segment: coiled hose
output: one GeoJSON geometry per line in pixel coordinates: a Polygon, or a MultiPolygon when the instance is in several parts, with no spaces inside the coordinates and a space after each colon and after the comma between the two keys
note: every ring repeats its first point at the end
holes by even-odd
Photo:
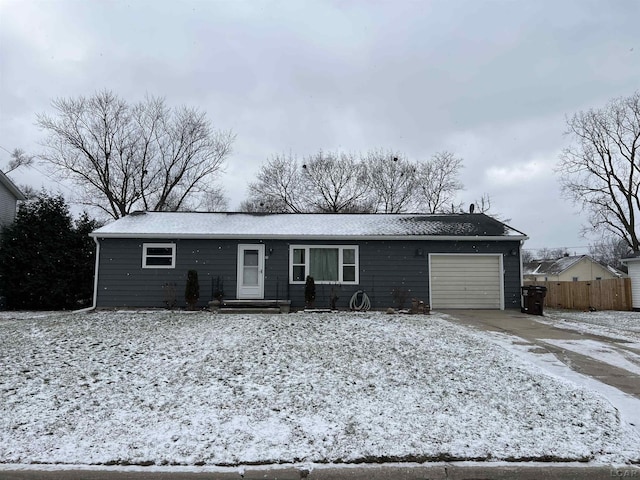
{"type": "Polygon", "coordinates": [[[367,311],[371,308],[370,300],[367,294],[363,290],[359,290],[354,293],[349,302],[349,306],[351,310],[360,311],[367,311]],[[358,295],[363,295],[359,304],[358,303],[358,295]]]}

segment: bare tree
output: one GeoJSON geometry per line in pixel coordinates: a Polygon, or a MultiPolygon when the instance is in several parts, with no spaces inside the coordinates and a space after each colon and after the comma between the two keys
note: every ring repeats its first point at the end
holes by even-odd
{"type": "Polygon", "coordinates": [[[301,166],[304,171],[302,176],[303,190],[303,197],[308,209],[319,212],[338,213],[373,212],[376,208],[369,194],[370,189],[367,180],[366,167],[364,163],[357,161],[354,154],[325,152],[321,151],[306,159],[306,163],[301,166]]]}
{"type": "Polygon", "coordinates": [[[640,147],[640,91],[628,97],[611,100],[604,108],[578,113],[567,119],[568,133],[573,139],[573,145],[563,151],[557,169],[560,174],[560,181],[564,195],[588,211],[590,224],[582,232],[589,233],[593,230],[611,234],[624,240],[634,253],[640,252],[640,241],[635,219],[640,213],[639,187],[640,183],[640,162],[638,158],[640,147]]]}
{"type": "Polygon", "coordinates": [[[599,262],[605,265],[609,265],[618,269],[622,269],[626,267],[619,261],[631,255],[630,249],[626,241],[618,237],[609,236],[604,238],[597,242],[589,246],[589,255],[599,262]]]}
{"type": "MultiPolygon", "coordinates": [[[[370,212],[399,213],[411,210],[438,213],[447,211],[450,205],[452,213],[459,213],[462,204],[455,201],[456,195],[463,187],[458,177],[463,161],[448,152],[437,153],[428,162],[412,162],[399,152],[376,149],[361,156],[351,153],[321,152],[307,157],[301,163],[291,154],[272,157],[261,169],[256,181],[249,184],[249,196],[242,206],[242,211],[261,212],[324,212],[343,213],[370,212]]],[[[486,196],[488,209],[491,200],[486,196]]]]}
{"type": "Polygon", "coordinates": [[[201,208],[205,211],[210,212],[222,212],[227,211],[229,207],[229,203],[227,198],[224,194],[222,188],[217,188],[219,189],[209,191],[204,194],[201,200],[201,203],[197,209],[201,208]]]}
{"type": "Polygon", "coordinates": [[[215,180],[231,150],[235,135],[228,131],[214,130],[204,112],[184,107],[173,109],[167,107],[163,99],[151,98],[131,106],[110,91],[101,91],[88,98],[84,97],[53,100],[52,105],[56,112],[55,116],[39,114],[37,124],[48,134],[43,143],[45,151],[40,157],[56,170],[60,176],[69,176],[82,190],[81,203],[100,208],[114,218],[120,218],[139,208],[147,210],[175,210],[197,206],[208,194],[220,192],[215,180]]]}
{"type": "Polygon", "coordinates": [[[257,180],[249,184],[249,199],[245,206],[253,211],[283,212],[298,213],[306,210],[303,200],[303,176],[297,159],[292,154],[286,155],[275,155],[262,167],[257,176],[257,180]]]}
{"type": "Polygon", "coordinates": [[[398,213],[406,211],[416,206],[416,190],[418,183],[416,174],[418,165],[408,160],[401,152],[387,151],[379,149],[369,151],[364,158],[366,167],[367,179],[370,189],[370,194],[375,202],[376,211],[387,213],[398,213]]]}
{"type": "Polygon", "coordinates": [[[451,213],[456,213],[462,209],[462,203],[455,202],[456,196],[463,186],[459,179],[459,174],[462,167],[463,169],[463,160],[450,152],[445,151],[434,154],[430,160],[425,162],[419,162],[417,174],[419,185],[419,190],[421,210],[431,213],[439,213],[447,211],[451,205],[451,213]]]}

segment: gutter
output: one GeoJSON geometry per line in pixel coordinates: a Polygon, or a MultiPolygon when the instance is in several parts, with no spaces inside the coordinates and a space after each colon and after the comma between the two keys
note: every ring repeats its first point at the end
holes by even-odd
{"type": "Polygon", "coordinates": [[[72,313],[77,313],[77,314],[90,312],[96,309],[97,305],[98,278],[99,269],[100,251],[100,244],[97,238],[91,235],[93,239],[96,244],[96,256],[94,272],[94,285],[93,302],[91,306],[86,308],[73,311],[72,313]]]}

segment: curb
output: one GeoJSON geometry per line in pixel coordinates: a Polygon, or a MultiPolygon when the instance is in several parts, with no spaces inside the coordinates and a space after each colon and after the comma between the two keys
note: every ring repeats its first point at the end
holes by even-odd
{"type": "Polygon", "coordinates": [[[351,480],[554,480],[571,480],[640,479],[640,465],[593,465],[574,463],[569,464],[521,463],[497,463],[493,465],[470,462],[454,463],[418,464],[405,465],[397,464],[318,465],[314,464],[295,466],[284,466],[209,468],[140,468],[97,468],[74,466],[60,468],[38,465],[23,465],[14,469],[9,469],[10,465],[2,465],[0,469],[0,479],[5,480],[147,480],[158,479],[165,480],[351,480]]]}

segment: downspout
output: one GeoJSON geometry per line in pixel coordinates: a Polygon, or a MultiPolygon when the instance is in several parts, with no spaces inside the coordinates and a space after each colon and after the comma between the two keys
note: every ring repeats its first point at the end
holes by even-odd
{"type": "Polygon", "coordinates": [[[97,305],[98,280],[100,252],[100,244],[96,237],[93,237],[93,239],[96,244],[96,255],[94,273],[94,285],[93,302],[91,306],[86,308],[73,311],[73,313],[84,313],[92,311],[96,309],[97,305]]]}
{"type": "MultiPolygon", "coordinates": [[[[523,271],[522,249],[525,240],[520,240],[519,262],[520,264],[520,287],[524,286],[523,271]]],[[[520,295],[520,302],[521,312],[524,306],[522,294],[522,290],[521,288],[520,295]]]]}

